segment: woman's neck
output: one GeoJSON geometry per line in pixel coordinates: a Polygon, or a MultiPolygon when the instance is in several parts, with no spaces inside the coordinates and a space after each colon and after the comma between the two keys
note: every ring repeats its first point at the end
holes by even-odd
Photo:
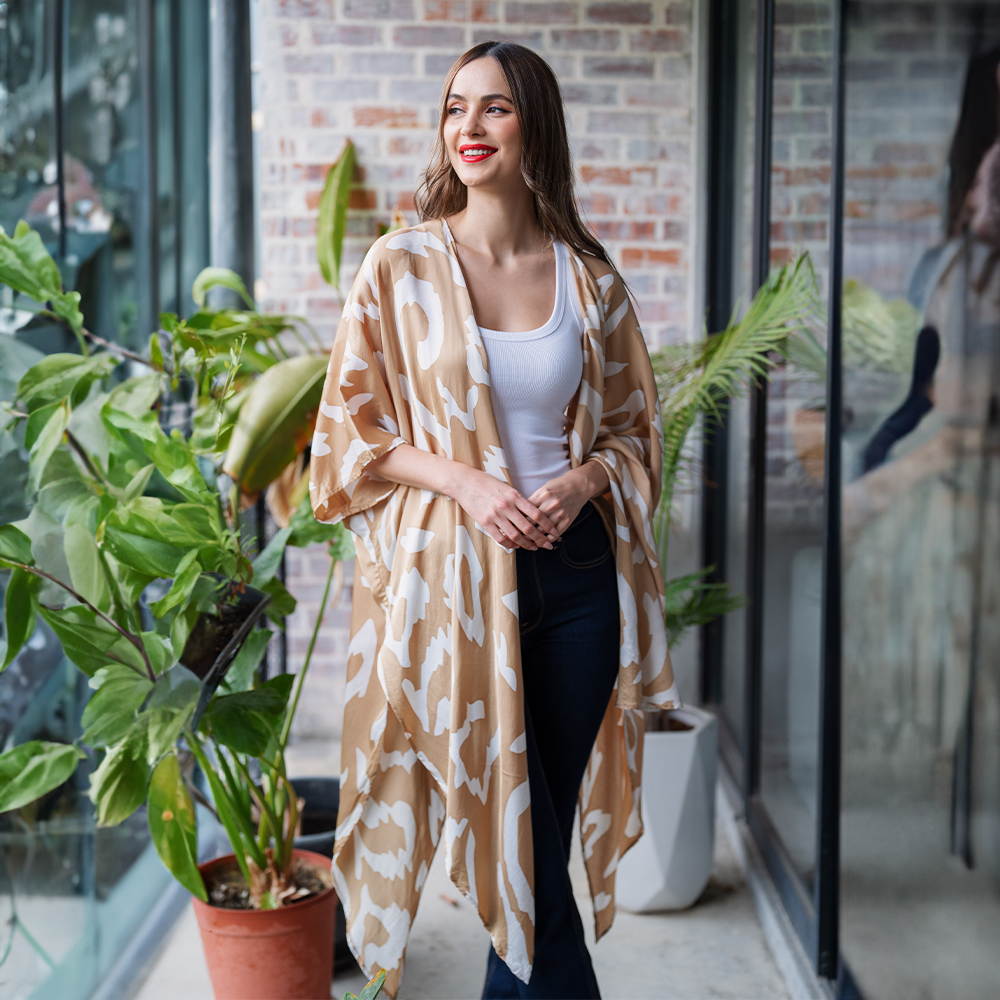
{"type": "Polygon", "coordinates": [[[460,244],[497,263],[526,254],[537,254],[550,244],[550,240],[537,223],[533,196],[526,186],[521,191],[513,192],[480,191],[475,188],[468,189],[467,207],[448,219],[450,230],[460,244]]]}

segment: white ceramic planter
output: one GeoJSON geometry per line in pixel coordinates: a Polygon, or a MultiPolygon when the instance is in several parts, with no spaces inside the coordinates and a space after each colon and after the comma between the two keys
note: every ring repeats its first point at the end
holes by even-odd
{"type": "Polygon", "coordinates": [[[674,715],[694,728],[686,731],[646,733],[642,774],[641,811],[644,828],[643,836],[618,864],[616,883],[616,903],[624,909],[639,912],[687,908],[699,897],[712,871],[714,847],[715,792],[718,744],[718,725],[715,716],[703,709],[692,707],[675,710],[674,715]]]}

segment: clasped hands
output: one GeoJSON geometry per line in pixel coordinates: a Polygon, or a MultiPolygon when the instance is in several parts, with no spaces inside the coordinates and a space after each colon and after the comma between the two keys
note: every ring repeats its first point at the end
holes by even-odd
{"type": "Polygon", "coordinates": [[[527,498],[515,488],[486,473],[472,470],[454,497],[467,513],[503,547],[519,547],[533,551],[539,548],[552,549],[554,544],[574,521],[585,503],[608,489],[608,477],[603,467],[597,463],[587,463],[545,483],[527,498]]]}

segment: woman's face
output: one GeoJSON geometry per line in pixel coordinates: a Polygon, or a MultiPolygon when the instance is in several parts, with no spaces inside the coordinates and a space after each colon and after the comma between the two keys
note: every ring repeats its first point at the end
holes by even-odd
{"type": "Polygon", "coordinates": [[[443,135],[450,162],[460,180],[469,188],[501,188],[524,183],[520,165],[522,148],[517,119],[506,79],[498,63],[492,57],[483,57],[467,64],[456,74],[447,101],[443,135]]]}

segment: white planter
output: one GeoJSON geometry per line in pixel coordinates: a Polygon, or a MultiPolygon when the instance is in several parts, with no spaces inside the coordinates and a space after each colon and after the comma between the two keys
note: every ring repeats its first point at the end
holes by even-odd
{"type": "Polygon", "coordinates": [[[695,728],[685,731],[646,733],[642,773],[641,812],[645,833],[619,863],[616,880],[616,904],[624,909],[639,912],[687,908],[700,896],[713,869],[715,803],[718,739],[718,725],[715,716],[701,708],[690,707],[676,710],[674,716],[695,728]]]}

